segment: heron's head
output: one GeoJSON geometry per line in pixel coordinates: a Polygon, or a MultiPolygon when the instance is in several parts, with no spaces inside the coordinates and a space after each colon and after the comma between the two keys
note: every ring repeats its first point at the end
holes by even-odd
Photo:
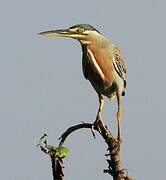
{"type": "Polygon", "coordinates": [[[99,39],[101,35],[99,31],[97,30],[92,26],[88,24],[79,24],[68,28],[69,29],[62,29],[56,30],[46,31],[39,33],[39,35],[50,36],[68,37],[73,38],[78,40],[83,44],[87,44],[92,42],[93,40],[93,42],[97,39],[99,39]]]}

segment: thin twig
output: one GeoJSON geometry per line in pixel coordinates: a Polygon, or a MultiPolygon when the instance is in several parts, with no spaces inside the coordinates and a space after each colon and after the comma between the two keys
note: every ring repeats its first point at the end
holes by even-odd
{"type": "Polygon", "coordinates": [[[80,124],[73,126],[69,128],[63,133],[59,139],[60,140],[59,147],[62,147],[66,139],[70,134],[79,129],[86,128],[92,128],[92,124],[88,123],[84,123],[80,124]]]}

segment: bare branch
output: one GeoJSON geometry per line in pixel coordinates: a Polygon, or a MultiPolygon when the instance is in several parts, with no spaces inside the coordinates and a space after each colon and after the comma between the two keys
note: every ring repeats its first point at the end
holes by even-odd
{"type": "Polygon", "coordinates": [[[95,130],[99,133],[100,133],[103,138],[108,146],[108,153],[105,155],[110,158],[108,160],[107,158],[108,168],[103,170],[103,172],[108,174],[112,176],[114,180],[132,180],[132,178],[128,176],[128,175],[127,171],[123,168],[122,167],[120,157],[120,148],[121,142],[114,138],[112,134],[103,123],[103,121],[99,119],[97,127],[93,124],[88,123],[84,123],[73,126],[69,128],[62,134],[60,138],[59,137],[60,141],[58,148],[56,148],[50,145],[48,145],[46,139],[44,141],[43,138],[44,139],[46,135],[41,138],[39,144],[41,150],[47,154],[49,154],[51,159],[52,164],[53,180],[62,180],[64,179],[63,170],[62,172],[63,166],[63,161],[61,155],[60,157],[59,149],[62,148],[66,148],[63,145],[68,136],[75,131],[85,128],[87,129],[91,129],[91,131],[95,130]],[[44,146],[40,144],[42,143],[40,142],[43,140],[44,145],[44,146]]]}
{"type": "MultiPolygon", "coordinates": [[[[132,180],[132,178],[127,176],[126,170],[122,168],[120,158],[120,142],[116,141],[118,140],[114,138],[112,134],[103,123],[104,122],[100,120],[98,124],[99,124],[97,128],[95,125],[94,130],[95,130],[99,132],[101,134],[108,146],[108,149],[109,153],[105,156],[109,156],[110,158],[111,159],[107,159],[108,165],[108,169],[105,169],[104,172],[109,174],[114,177],[112,178],[115,180],[132,180]]],[[[94,124],[86,123],[82,123],[84,124],[79,124],[71,127],[66,130],[61,136],[59,139],[60,139],[59,147],[63,146],[64,143],[67,137],[72,133],[77,130],[84,128],[88,128],[92,129],[93,125],[94,124]]]]}

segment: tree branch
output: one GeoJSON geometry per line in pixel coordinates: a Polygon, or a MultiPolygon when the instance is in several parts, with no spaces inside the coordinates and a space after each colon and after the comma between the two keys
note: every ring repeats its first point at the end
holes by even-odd
{"type": "Polygon", "coordinates": [[[122,167],[120,157],[120,142],[115,139],[112,134],[103,123],[103,122],[100,118],[97,125],[92,124],[88,123],[84,123],[73,126],[69,128],[62,134],[60,138],[59,137],[60,141],[58,148],[56,148],[50,145],[48,145],[46,139],[44,142],[44,147],[41,143],[41,139],[42,141],[45,136],[43,136],[40,140],[39,145],[42,151],[50,155],[51,160],[52,164],[53,180],[62,180],[64,179],[63,170],[62,172],[63,166],[63,162],[62,158],[66,156],[66,155],[62,157],[62,155],[59,155],[64,153],[60,153],[59,149],[64,148],[63,145],[68,136],[75,131],[85,128],[90,129],[94,135],[94,130],[101,134],[101,135],[105,141],[108,147],[108,154],[105,155],[110,158],[108,160],[107,158],[108,168],[104,169],[104,173],[107,173],[113,177],[113,180],[132,180],[132,178],[128,176],[125,169],[123,168],[122,167]]]}
{"type": "Polygon", "coordinates": [[[48,134],[44,134],[40,139],[39,144],[36,146],[38,147],[42,150],[41,151],[49,155],[51,160],[52,168],[52,170],[53,180],[62,180],[64,179],[63,168],[63,162],[62,157],[63,159],[64,155],[62,155],[61,151],[65,149],[64,147],[62,148],[57,148],[53,146],[48,144],[46,139],[47,135],[48,134]]]}
{"type": "Polygon", "coordinates": [[[94,126],[93,124],[87,123],[80,124],[73,126],[69,128],[63,133],[59,139],[60,139],[59,147],[63,146],[64,143],[67,137],[72,133],[77,130],[84,128],[88,128],[92,130],[92,128],[100,133],[104,139],[108,146],[108,149],[109,153],[105,156],[109,156],[110,158],[111,159],[107,159],[108,167],[108,169],[105,169],[104,172],[110,174],[113,178],[115,180],[131,180],[133,179],[126,174],[126,170],[122,168],[121,164],[120,155],[120,142],[116,141],[118,140],[114,138],[112,134],[103,123],[103,121],[101,120],[99,120],[98,126],[94,126]]]}

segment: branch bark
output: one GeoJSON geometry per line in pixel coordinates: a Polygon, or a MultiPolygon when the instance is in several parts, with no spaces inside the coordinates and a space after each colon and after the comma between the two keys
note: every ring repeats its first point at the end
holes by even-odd
{"type": "Polygon", "coordinates": [[[53,155],[50,155],[52,166],[52,168],[53,180],[64,180],[63,167],[63,160],[60,158],[55,156],[55,154],[51,154],[53,155]]]}

